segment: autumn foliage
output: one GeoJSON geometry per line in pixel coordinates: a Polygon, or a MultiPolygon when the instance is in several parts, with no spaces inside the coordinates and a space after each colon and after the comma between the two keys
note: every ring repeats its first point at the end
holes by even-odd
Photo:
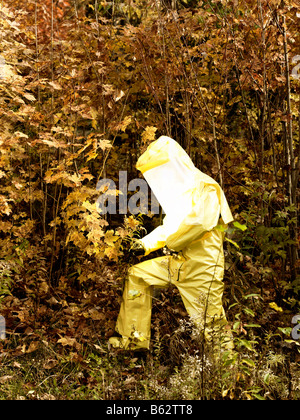
{"type": "MultiPolygon", "coordinates": [[[[100,215],[95,202],[101,193],[95,189],[99,179],[109,178],[118,183],[118,171],[127,171],[129,180],[138,176],[135,166],[136,160],[150,141],[164,134],[176,139],[191,156],[196,166],[213,177],[222,185],[237,223],[229,228],[226,252],[227,307],[234,302],[238,291],[255,288],[266,302],[275,302],[293,313],[297,313],[300,289],[297,252],[298,231],[300,126],[299,75],[297,71],[300,40],[296,1],[263,1],[200,1],[194,0],[164,1],[144,0],[124,1],[60,0],[56,1],[5,0],[0,7],[1,47],[0,55],[0,312],[6,317],[8,334],[21,334],[24,339],[10,349],[17,354],[31,353],[39,347],[41,338],[64,348],[72,348],[77,358],[83,344],[104,342],[112,333],[128,263],[125,259],[126,245],[133,235],[142,235],[159,223],[159,217],[124,215],[100,215]]],[[[244,332],[241,318],[238,332],[244,332]]]]}

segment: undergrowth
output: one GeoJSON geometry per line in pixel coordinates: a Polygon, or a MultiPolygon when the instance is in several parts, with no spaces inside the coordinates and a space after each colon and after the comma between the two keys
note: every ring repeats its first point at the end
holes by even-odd
{"type": "Polygon", "coordinates": [[[175,288],[159,291],[153,303],[151,351],[145,353],[109,351],[107,347],[107,339],[113,332],[114,324],[118,311],[118,304],[111,302],[111,307],[108,300],[121,294],[120,282],[111,278],[111,271],[102,272],[102,287],[104,280],[110,282],[110,291],[99,288],[93,291],[100,303],[102,298],[108,302],[106,309],[107,319],[92,311],[92,301],[84,303],[84,310],[73,300],[73,305],[69,302],[62,308],[52,300],[49,304],[48,316],[53,320],[52,330],[39,322],[40,314],[36,314],[36,328],[20,325],[7,331],[6,340],[1,340],[0,364],[1,368],[0,385],[0,399],[77,400],[168,400],[227,399],[300,400],[300,365],[299,342],[290,338],[292,310],[272,306],[267,298],[260,295],[255,285],[247,283],[249,290],[239,297],[232,283],[226,282],[224,301],[234,337],[235,349],[231,352],[212,352],[210,347],[205,345],[187,316],[179,294],[175,288]],[[73,323],[78,328],[71,338],[67,325],[63,336],[59,320],[61,316],[71,329],[73,323]],[[87,322],[75,324],[78,317],[87,322]]]}

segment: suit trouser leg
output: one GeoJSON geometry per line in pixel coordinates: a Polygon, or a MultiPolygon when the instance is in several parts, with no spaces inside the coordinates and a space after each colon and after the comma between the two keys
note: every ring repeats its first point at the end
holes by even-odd
{"type": "Polygon", "coordinates": [[[169,263],[171,257],[159,257],[151,260],[145,261],[130,268],[128,274],[125,284],[122,301],[116,327],[116,331],[122,335],[124,343],[124,347],[128,349],[134,338],[134,343],[136,347],[149,348],[150,342],[152,303],[153,287],[167,287],[170,282],[169,263]]]}
{"type": "Polygon", "coordinates": [[[122,335],[125,348],[129,348],[130,344],[143,348],[149,348],[150,342],[152,303],[153,287],[167,287],[171,283],[177,287],[183,300],[186,310],[195,324],[204,334],[206,341],[211,344],[214,338],[223,328],[227,323],[226,317],[222,304],[223,288],[223,277],[222,266],[217,268],[212,276],[209,270],[203,270],[201,276],[196,276],[193,267],[195,263],[195,269],[199,268],[199,262],[188,261],[188,273],[186,277],[184,260],[171,257],[161,257],[145,261],[130,268],[123,293],[123,297],[115,330],[122,335]]]}
{"type": "Polygon", "coordinates": [[[201,279],[184,279],[183,281],[179,281],[177,285],[185,307],[192,320],[199,330],[199,332],[202,332],[207,343],[211,343],[213,339],[223,328],[227,323],[225,312],[222,303],[222,299],[224,286],[222,281],[214,278],[213,281],[208,276],[204,274],[201,279]]]}

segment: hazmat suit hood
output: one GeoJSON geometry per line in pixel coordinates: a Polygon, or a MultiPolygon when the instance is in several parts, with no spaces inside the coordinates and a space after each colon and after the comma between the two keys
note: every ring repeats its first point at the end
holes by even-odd
{"type": "Polygon", "coordinates": [[[163,136],[149,146],[146,152],[138,159],[137,167],[143,174],[150,187],[151,188],[167,216],[167,220],[175,225],[179,224],[182,220],[192,209],[192,194],[197,182],[197,170],[194,166],[190,158],[177,142],[165,136],[163,136]]]}
{"type": "Polygon", "coordinates": [[[140,170],[151,188],[166,214],[165,222],[169,225],[170,233],[175,230],[183,221],[188,225],[194,225],[206,223],[204,219],[205,207],[205,203],[202,198],[205,187],[210,186],[215,190],[217,198],[213,210],[213,214],[210,214],[216,222],[214,226],[210,226],[210,229],[216,225],[221,214],[225,225],[233,220],[232,215],[223,192],[217,182],[197,169],[188,155],[176,141],[166,136],[162,136],[157,140],[152,142],[144,153],[138,160],[136,167],[140,170]]]}

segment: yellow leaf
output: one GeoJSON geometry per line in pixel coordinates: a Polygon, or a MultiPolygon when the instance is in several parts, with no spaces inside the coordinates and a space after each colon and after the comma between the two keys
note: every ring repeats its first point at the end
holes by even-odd
{"type": "Polygon", "coordinates": [[[98,116],[99,115],[97,110],[96,109],[92,107],[90,110],[90,114],[91,114],[93,120],[96,120],[98,116]]]}
{"type": "MultiPolygon", "coordinates": [[[[80,186],[81,184],[81,178],[80,174],[79,176],[74,173],[74,174],[71,175],[67,174],[66,175],[64,178],[69,181],[73,182],[76,186],[80,186]]],[[[68,183],[65,183],[65,185],[69,186],[68,183]]]]}
{"type": "Polygon", "coordinates": [[[223,390],[222,392],[222,396],[224,399],[227,395],[229,391],[229,389],[225,389],[227,390],[223,390]]]}
{"type": "Polygon", "coordinates": [[[92,159],[96,159],[98,155],[98,153],[94,151],[90,151],[87,156],[86,162],[87,160],[87,162],[91,160],[92,159]]]}
{"type": "Polygon", "coordinates": [[[107,247],[106,246],[104,253],[110,260],[114,260],[117,261],[118,257],[118,252],[116,248],[111,246],[107,247]]]}
{"type": "Polygon", "coordinates": [[[127,218],[125,218],[125,224],[130,228],[134,230],[136,229],[136,227],[141,223],[137,220],[136,220],[132,215],[127,218]]]}
{"type": "Polygon", "coordinates": [[[153,126],[147,126],[143,133],[142,132],[141,138],[142,136],[142,140],[146,145],[146,143],[150,143],[151,141],[155,140],[155,134],[157,130],[157,128],[153,126]]]}
{"type": "Polygon", "coordinates": [[[82,204],[82,207],[90,211],[91,212],[97,211],[95,204],[95,203],[93,204],[88,201],[84,201],[82,204]]]}
{"type": "Polygon", "coordinates": [[[114,246],[114,244],[119,238],[119,236],[115,235],[113,230],[110,230],[106,232],[104,241],[107,245],[112,246],[114,246]]]}
{"type": "Polygon", "coordinates": [[[283,312],[283,309],[276,304],[275,302],[271,302],[270,304],[269,302],[269,306],[273,309],[278,312],[283,312]]]}
{"type": "Polygon", "coordinates": [[[129,126],[132,120],[132,117],[130,116],[126,116],[122,122],[120,124],[118,128],[122,131],[125,132],[127,127],[129,126]]]}

